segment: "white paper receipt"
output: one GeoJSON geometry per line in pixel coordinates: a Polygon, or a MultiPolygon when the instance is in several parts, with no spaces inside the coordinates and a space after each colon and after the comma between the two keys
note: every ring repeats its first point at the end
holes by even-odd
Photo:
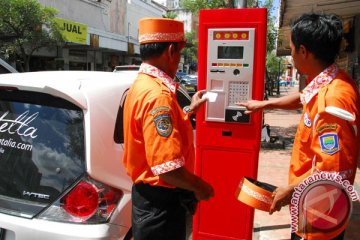
{"type": "Polygon", "coordinates": [[[210,101],[208,102],[215,102],[218,95],[218,93],[214,92],[207,92],[202,96],[202,98],[206,98],[210,101]]]}

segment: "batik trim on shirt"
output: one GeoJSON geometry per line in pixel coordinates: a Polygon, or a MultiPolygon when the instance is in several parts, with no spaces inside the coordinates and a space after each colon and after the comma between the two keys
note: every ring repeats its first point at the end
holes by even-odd
{"type": "Polygon", "coordinates": [[[184,33],[182,32],[177,32],[173,33],[151,33],[143,34],[139,36],[139,42],[148,42],[152,41],[161,42],[173,42],[184,41],[184,33]]]}
{"type": "Polygon", "coordinates": [[[140,67],[139,72],[142,73],[155,77],[159,79],[169,88],[171,92],[175,94],[178,87],[178,85],[171,77],[161,70],[149,64],[143,63],[142,63],[140,67]]]}
{"type": "Polygon", "coordinates": [[[151,170],[155,176],[171,171],[172,171],[185,165],[185,161],[184,157],[183,157],[169,161],[166,162],[159,165],[158,165],[151,167],[151,170]]]}
{"type": "Polygon", "coordinates": [[[300,97],[302,104],[309,103],[312,98],[319,92],[320,88],[328,84],[335,78],[338,73],[339,69],[337,65],[336,64],[332,64],[312,80],[303,90],[300,97]]]}

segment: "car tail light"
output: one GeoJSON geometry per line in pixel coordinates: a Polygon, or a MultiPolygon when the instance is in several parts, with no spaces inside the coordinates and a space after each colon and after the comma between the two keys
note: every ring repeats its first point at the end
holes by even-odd
{"type": "Polygon", "coordinates": [[[72,215],[80,218],[85,220],[92,216],[95,212],[98,206],[99,197],[98,192],[95,186],[87,182],[82,181],[64,197],[63,207],[65,211],[72,215]]]}
{"type": "Polygon", "coordinates": [[[111,187],[89,178],[85,177],[80,181],[60,199],[54,203],[40,215],[38,218],[56,221],[69,222],[73,222],[90,224],[107,222],[123,195],[122,191],[111,187]]]}

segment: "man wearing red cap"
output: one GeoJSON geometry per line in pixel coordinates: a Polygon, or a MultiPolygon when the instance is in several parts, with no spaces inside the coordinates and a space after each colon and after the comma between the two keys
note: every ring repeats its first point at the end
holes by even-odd
{"type": "Polygon", "coordinates": [[[201,98],[204,92],[200,91],[193,96],[191,105],[181,110],[175,95],[178,86],[174,79],[180,59],[180,53],[185,44],[183,23],[172,19],[150,18],[140,19],[139,28],[140,54],[143,61],[136,80],[130,89],[124,106],[124,139],[125,150],[123,163],[134,183],[132,189],[132,227],[135,240],[157,240],[161,239],[182,240],[186,239],[186,211],[184,199],[197,201],[210,199],[214,194],[213,187],[192,173],[195,155],[192,127],[188,117],[199,108],[206,100],[201,98]]]}

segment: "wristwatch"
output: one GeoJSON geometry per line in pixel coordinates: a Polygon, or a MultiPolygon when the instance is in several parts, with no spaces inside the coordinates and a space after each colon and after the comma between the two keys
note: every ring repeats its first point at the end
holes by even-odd
{"type": "Polygon", "coordinates": [[[183,112],[186,114],[190,114],[194,111],[193,110],[192,111],[189,105],[188,105],[183,108],[183,112]]]}

